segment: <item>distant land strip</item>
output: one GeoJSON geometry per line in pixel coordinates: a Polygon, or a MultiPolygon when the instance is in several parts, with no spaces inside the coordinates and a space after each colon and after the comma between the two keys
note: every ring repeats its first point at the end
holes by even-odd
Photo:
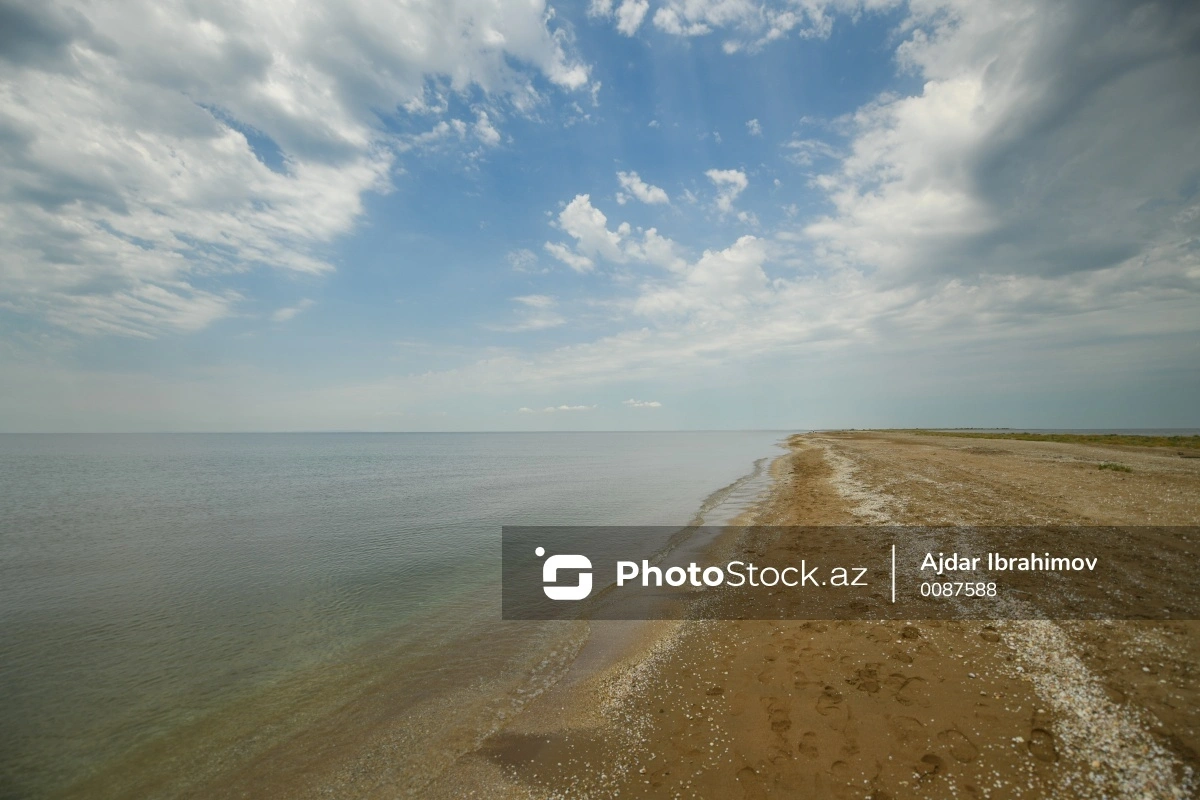
{"type": "Polygon", "coordinates": [[[1165,436],[1125,434],[1075,434],[1008,432],[978,432],[920,429],[894,429],[887,432],[904,432],[922,435],[988,439],[1002,439],[1100,445],[1115,445],[1195,449],[1200,450],[1200,435],[1187,435],[1165,436]]]}

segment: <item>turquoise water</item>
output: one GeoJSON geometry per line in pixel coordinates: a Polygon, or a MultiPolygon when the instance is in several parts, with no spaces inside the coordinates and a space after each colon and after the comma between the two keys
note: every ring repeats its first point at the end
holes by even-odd
{"type": "Polygon", "coordinates": [[[716,494],[780,451],[780,432],[704,432],[700,433],[0,435],[0,788],[0,797],[57,796],[123,763],[153,767],[153,745],[186,736],[196,776],[217,771],[238,731],[263,727],[253,715],[271,713],[277,737],[316,711],[289,707],[301,693],[284,688],[304,679],[306,703],[330,675],[349,675],[367,653],[407,680],[414,705],[436,694],[490,682],[506,667],[504,637],[535,637],[537,629],[499,622],[499,543],[502,524],[686,524],[702,507],[714,522],[763,488],[762,478],[716,494]],[[490,643],[487,654],[462,644],[485,635],[490,643]]]}

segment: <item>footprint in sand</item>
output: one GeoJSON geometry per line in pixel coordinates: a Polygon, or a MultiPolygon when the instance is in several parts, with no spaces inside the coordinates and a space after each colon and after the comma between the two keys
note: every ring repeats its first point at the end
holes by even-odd
{"type": "Polygon", "coordinates": [[[821,685],[820,682],[811,680],[808,677],[802,670],[795,670],[793,675],[794,679],[793,686],[795,689],[800,690],[810,686],[821,685]]]}
{"type": "Polygon", "coordinates": [[[798,745],[798,749],[801,754],[809,758],[815,758],[819,756],[818,739],[817,733],[813,731],[808,731],[803,734],[798,745]]]}
{"type": "Polygon", "coordinates": [[[878,679],[878,664],[869,663],[865,666],[857,670],[854,678],[849,680],[849,683],[861,691],[869,693],[875,693],[879,691],[881,685],[878,679]]]}
{"type": "Polygon", "coordinates": [[[841,711],[840,707],[844,699],[841,693],[831,686],[825,686],[824,690],[817,700],[816,707],[817,712],[825,716],[841,711]]]}
{"type": "Polygon", "coordinates": [[[907,716],[889,717],[888,728],[892,735],[902,746],[925,739],[925,724],[913,717],[907,716]]]}
{"type": "Polygon", "coordinates": [[[964,734],[956,729],[948,729],[939,733],[937,737],[940,743],[946,746],[951,754],[957,761],[965,763],[973,761],[978,757],[978,750],[964,734]]]}
{"type": "Polygon", "coordinates": [[[744,796],[748,800],[766,797],[766,788],[763,779],[753,767],[745,764],[737,773],[736,777],[743,790],[744,796]]]}
{"type": "Polygon", "coordinates": [[[1028,746],[1032,755],[1039,760],[1046,762],[1054,762],[1058,760],[1058,755],[1053,734],[1044,728],[1035,728],[1031,732],[1028,742],[1028,746]]]}
{"type": "Polygon", "coordinates": [[[915,705],[921,707],[930,706],[931,698],[928,682],[924,679],[919,677],[913,677],[905,680],[896,693],[895,699],[903,705],[915,705]]]}
{"type": "Polygon", "coordinates": [[[930,753],[923,756],[914,769],[923,779],[939,774],[943,769],[944,763],[943,759],[935,754],[930,753]]]}
{"type": "Polygon", "coordinates": [[[770,697],[766,699],[766,706],[771,730],[782,738],[786,736],[792,725],[790,718],[789,709],[788,705],[775,697],[770,697]]]}

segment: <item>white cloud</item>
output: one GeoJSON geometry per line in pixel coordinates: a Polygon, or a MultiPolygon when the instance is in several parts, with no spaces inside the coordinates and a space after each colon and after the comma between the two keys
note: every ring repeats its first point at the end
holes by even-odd
{"type": "Polygon", "coordinates": [[[633,399],[628,399],[622,402],[622,404],[631,408],[662,408],[662,403],[658,401],[644,401],[633,399]]]}
{"type": "Polygon", "coordinates": [[[624,0],[616,12],[617,20],[617,30],[626,36],[633,36],[641,25],[644,18],[649,8],[649,0],[624,0]]]}
{"type": "Polygon", "coordinates": [[[680,248],[674,241],[659,234],[656,228],[645,229],[641,242],[631,238],[624,244],[626,256],[629,260],[654,265],[676,272],[680,271],[686,266],[686,262],[680,253],[680,248]]]}
{"type": "Polygon", "coordinates": [[[853,115],[850,143],[830,169],[816,179],[834,205],[834,212],[807,225],[805,231],[827,260],[879,271],[892,280],[943,280],[954,275],[975,283],[981,275],[1062,275],[1138,264],[1147,281],[1164,280],[1183,291],[1186,265],[1196,263],[1200,229],[1196,194],[1180,190],[1180,175],[1200,171],[1200,106],[1194,102],[1195,83],[1176,79],[1195,72],[1196,48],[1183,32],[1197,18],[1151,4],[1134,11],[1120,3],[1065,3],[1061,7],[1025,0],[1021,2],[947,3],[916,7],[905,27],[913,32],[898,48],[899,60],[920,77],[920,92],[909,96],[882,96],[853,115]]]}
{"type": "Polygon", "coordinates": [[[746,128],[750,135],[755,136],[762,136],[762,128],[758,119],[751,119],[746,122],[746,128]]]}
{"type": "Polygon", "coordinates": [[[624,172],[619,171],[617,175],[620,185],[629,192],[637,199],[646,204],[669,204],[669,198],[665,190],[659,187],[649,184],[642,180],[636,171],[624,172]]]}
{"type": "Polygon", "coordinates": [[[733,209],[733,203],[737,198],[748,186],[748,179],[744,172],[732,169],[727,170],[709,169],[705,174],[718,190],[716,201],[716,206],[721,213],[730,213],[733,209]]]}
{"type": "Polygon", "coordinates": [[[566,246],[560,243],[546,242],[543,247],[549,254],[577,272],[584,273],[591,271],[594,267],[594,263],[590,258],[576,253],[566,246]]]}
{"type": "Polygon", "coordinates": [[[795,138],[784,144],[785,148],[789,151],[785,157],[793,163],[799,166],[811,166],[816,161],[822,159],[834,159],[842,155],[837,148],[825,141],[813,138],[795,138]]]}
{"type": "Polygon", "coordinates": [[[607,217],[592,205],[588,194],[582,194],[575,197],[558,215],[558,225],[565,232],[577,240],[576,248],[582,253],[590,258],[600,257],[613,261],[621,261],[623,257],[620,245],[622,236],[625,231],[611,231],[607,229],[607,217]]]}
{"type": "Polygon", "coordinates": [[[237,293],[229,291],[219,294],[199,290],[185,282],[173,281],[162,285],[144,283],[100,296],[87,293],[70,294],[36,306],[26,302],[9,306],[24,310],[35,308],[41,310],[49,322],[86,334],[116,335],[138,338],[151,338],[156,334],[194,332],[229,314],[234,304],[243,298],[237,293]]]}
{"type": "Polygon", "coordinates": [[[581,412],[593,410],[598,407],[595,405],[565,405],[543,407],[540,411],[527,407],[522,407],[517,410],[521,413],[549,413],[572,412],[581,412]]]}
{"type": "Polygon", "coordinates": [[[284,322],[292,319],[301,313],[315,305],[315,301],[308,299],[304,299],[294,306],[281,308],[272,313],[271,319],[276,322],[284,322]]]}
{"type": "MultiPolygon", "coordinates": [[[[477,91],[520,112],[538,96],[535,80],[573,91],[588,84],[588,69],[568,53],[566,33],[554,26],[544,2],[498,4],[485,0],[399,5],[381,0],[321,1],[283,12],[270,2],[211,7],[177,0],[74,5],[69,13],[52,4],[25,4],[10,11],[26,29],[53,32],[4,51],[0,64],[0,201],[0,293],[11,308],[84,333],[154,336],[164,332],[195,329],[231,312],[241,296],[220,286],[225,275],[258,267],[317,274],[332,269],[324,254],[329,241],[352,230],[363,211],[363,193],[388,190],[397,152],[463,133],[461,120],[442,120],[425,135],[396,138],[381,127],[378,111],[443,115],[447,94],[477,91]]],[[[491,120],[481,111],[473,130],[486,145],[500,141],[491,120]]]]}
{"type": "Polygon", "coordinates": [[[603,18],[615,18],[616,28],[620,33],[626,36],[633,36],[640,27],[649,9],[649,0],[622,0],[619,6],[614,9],[612,0],[591,0],[588,11],[589,16],[603,18]]]}
{"type": "Polygon", "coordinates": [[[638,313],[651,318],[677,317],[683,315],[696,315],[712,320],[727,319],[750,304],[770,300],[767,278],[763,268],[767,260],[767,251],[763,241],[753,236],[743,236],[728,248],[719,251],[707,250],[695,264],[686,266],[677,271],[678,277],[667,283],[648,283],[632,306],[638,313]]]}
{"type": "Polygon", "coordinates": [[[660,31],[677,36],[692,37],[724,32],[731,36],[721,45],[724,52],[731,54],[747,49],[756,49],[795,32],[803,38],[826,38],[831,34],[834,14],[839,11],[856,13],[863,9],[882,8],[897,5],[900,0],[834,0],[830,2],[787,0],[666,0],[653,16],[653,23],[660,31]]]}
{"type": "Polygon", "coordinates": [[[576,240],[575,251],[559,243],[547,242],[544,246],[547,251],[577,271],[586,272],[594,267],[594,257],[614,263],[638,262],[651,264],[668,269],[677,269],[683,263],[676,244],[658,233],[656,227],[642,231],[639,227],[640,240],[628,222],[621,222],[615,230],[609,230],[607,217],[590,203],[590,194],[581,194],[576,196],[559,214],[554,224],[576,240]]]}
{"type": "Polygon", "coordinates": [[[492,124],[486,111],[479,110],[476,121],[474,125],[474,132],[476,136],[483,144],[494,147],[500,143],[501,137],[499,133],[492,124]]]}

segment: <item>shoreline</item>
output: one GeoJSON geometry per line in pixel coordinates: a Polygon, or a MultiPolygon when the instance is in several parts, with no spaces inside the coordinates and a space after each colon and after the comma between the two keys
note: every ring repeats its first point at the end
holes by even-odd
{"type": "MultiPolygon", "coordinates": [[[[472,757],[489,765],[491,796],[761,797],[774,794],[821,797],[1186,797],[1197,789],[1200,689],[1189,675],[1200,650],[1200,623],[996,621],[694,621],[651,624],[657,636],[641,639],[603,673],[558,688],[472,757]]],[[[1162,523],[1194,524],[1200,517],[1200,472],[1193,461],[1166,459],[1166,454],[1119,451],[1134,473],[1097,472],[1094,465],[1113,459],[1113,447],[1008,440],[991,449],[965,437],[918,441],[911,433],[825,432],[790,436],[788,452],[771,461],[772,491],[738,521],[764,524],[1073,523],[1143,523],[1147,510],[1162,523]],[[1030,483],[1053,472],[1058,481],[1030,483]],[[1175,503],[1158,501],[1164,489],[1175,503]]],[[[745,548],[748,541],[710,542],[710,549],[745,548]]]]}

